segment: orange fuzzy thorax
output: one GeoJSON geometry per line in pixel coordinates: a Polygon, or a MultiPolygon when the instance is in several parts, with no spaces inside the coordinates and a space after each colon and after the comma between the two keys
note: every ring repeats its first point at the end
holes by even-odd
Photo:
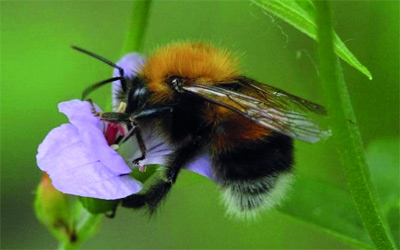
{"type": "Polygon", "coordinates": [[[225,50],[216,48],[209,44],[197,43],[174,43],[158,49],[154,54],[150,56],[139,74],[147,80],[147,85],[151,91],[156,93],[158,101],[169,99],[172,95],[172,91],[165,83],[165,79],[170,76],[181,76],[195,81],[199,81],[203,83],[209,82],[214,84],[220,82],[225,82],[238,77],[240,73],[238,72],[237,58],[225,50]]]}

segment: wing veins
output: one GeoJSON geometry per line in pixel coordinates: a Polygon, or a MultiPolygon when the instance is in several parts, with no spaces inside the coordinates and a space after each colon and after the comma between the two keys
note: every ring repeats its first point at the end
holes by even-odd
{"type": "MultiPolygon", "coordinates": [[[[261,126],[265,127],[286,135],[312,143],[327,135],[327,133],[319,128],[317,124],[303,114],[297,112],[283,109],[285,106],[280,104],[276,99],[266,98],[266,95],[273,96],[266,91],[256,93],[263,99],[258,99],[252,96],[237,92],[214,85],[211,86],[195,85],[185,86],[182,89],[187,92],[198,96],[212,103],[222,106],[247,118],[255,122],[261,126]]],[[[308,107],[305,106],[299,106],[298,103],[293,103],[303,109],[308,107]]],[[[309,111],[314,111],[312,110],[306,109],[309,111]]],[[[296,98],[303,100],[297,97],[296,98]]]]}

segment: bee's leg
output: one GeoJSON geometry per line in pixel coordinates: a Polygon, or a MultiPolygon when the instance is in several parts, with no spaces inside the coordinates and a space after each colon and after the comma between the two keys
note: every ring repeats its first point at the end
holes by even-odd
{"type": "Polygon", "coordinates": [[[92,100],[93,99],[86,99],[88,100],[85,100],[89,102],[91,106],[91,110],[92,112],[95,116],[99,116],[100,114],[100,113],[96,111],[94,104],[92,100]]]}
{"type": "Polygon", "coordinates": [[[139,148],[141,152],[141,157],[137,158],[132,161],[132,163],[138,165],[141,172],[143,172],[145,171],[145,167],[144,166],[140,164],[140,161],[145,159],[147,151],[145,143],[143,139],[142,134],[140,128],[136,126],[133,131],[135,134],[139,148]]]}
{"type": "Polygon", "coordinates": [[[170,156],[170,164],[167,165],[165,174],[162,178],[158,178],[154,184],[143,194],[136,195],[132,195],[122,200],[122,206],[126,207],[135,208],[139,208],[143,207],[147,205],[150,213],[154,213],[161,202],[167,195],[177,178],[179,171],[183,167],[195,157],[197,152],[199,148],[200,138],[196,138],[191,140],[190,140],[182,146],[170,156]]]}
{"type": "Polygon", "coordinates": [[[137,126],[136,121],[141,119],[148,118],[152,117],[152,116],[160,114],[161,113],[170,112],[174,111],[172,107],[156,107],[158,108],[149,109],[141,111],[132,115],[131,115],[130,119],[132,122],[132,126],[134,126],[134,130],[133,131],[135,134],[139,148],[142,154],[142,156],[133,160],[133,164],[139,165],[139,170],[143,172],[146,168],[144,166],[139,164],[140,161],[145,159],[147,150],[146,149],[145,143],[142,137],[142,133],[141,132],[140,127],[137,126]]]}
{"type": "Polygon", "coordinates": [[[130,121],[129,118],[130,117],[129,115],[125,113],[115,112],[101,112],[103,113],[98,113],[101,120],[102,120],[115,123],[125,123],[130,121]]]}
{"type": "Polygon", "coordinates": [[[101,112],[97,112],[91,99],[87,99],[91,106],[92,112],[95,116],[99,116],[101,120],[118,123],[125,122],[129,122],[130,120],[130,115],[126,114],[127,113],[118,112],[120,110],[125,110],[126,106],[126,103],[122,102],[121,101],[120,107],[119,107],[117,112],[101,112]]]}

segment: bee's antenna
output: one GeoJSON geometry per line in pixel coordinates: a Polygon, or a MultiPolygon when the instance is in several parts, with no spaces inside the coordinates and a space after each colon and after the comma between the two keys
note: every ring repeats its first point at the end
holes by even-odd
{"type": "Polygon", "coordinates": [[[108,83],[119,80],[122,82],[123,78],[124,77],[114,77],[102,81],[98,83],[94,84],[87,88],[82,92],[82,100],[86,100],[85,99],[91,92],[100,87],[108,83]]]}
{"type": "MultiPolygon", "coordinates": [[[[88,55],[101,61],[105,63],[114,68],[118,69],[120,76],[121,86],[124,92],[126,91],[126,81],[124,77],[124,72],[123,68],[120,67],[114,63],[107,59],[101,56],[87,50],[80,48],[76,46],[72,45],[71,47],[76,50],[83,53],[88,55]]],[[[106,80],[104,80],[108,82],[105,82],[103,81],[90,87],[83,92],[84,94],[87,90],[91,89],[87,94],[93,90],[99,87],[105,83],[111,82],[106,80]],[[100,83],[100,86],[96,86],[99,85],[100,83]]]]}

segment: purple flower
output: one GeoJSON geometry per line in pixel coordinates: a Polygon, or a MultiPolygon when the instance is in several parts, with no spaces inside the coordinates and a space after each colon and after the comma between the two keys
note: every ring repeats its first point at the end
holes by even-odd
{"type": "MultiPolygon", "coordinates": [[[[102,121],[92,113],[90,102],[72,100],[58,104],[59,111],[69,118],[70,123],[61,125],[50,132],[39,146],[36,158],[39,168],[47,173],[51,179],[54,187],[64,193],[81,196],[109,200],[120,199],[140,191],[142,186],[140,182],[134,179],[129,175],[136,166],[132,164],[132,160],[138,158],[141,154],[137,143],[133,136],[118,148],[118,152],[111,147],[117,136],[125,136],[127,132],[123,126],[102,121]]],[[[154,126],[141,128],[147,151],[146,159],[140,162],[144,165],[153,164],[165,164],[167,156],[173,152],[173,148],[156,132],[154,126]]],[[[130,78],[134,77],[144,62],[144,58],[135,53],[131,53],[121,59],[118,65],[123,68],[125,77],[130,78]]],[[[185,168],[209,178],[214,179],[208,153],[203,152],[185,168]]],[[[114,107],[119,105],[116,94],[121,88],[119,81],[113,83],[112,93],[114,107]]],[[[119,75],[115,71],[113,75],[119,75]]],[[[96,106],[97,111],[101,110],[96,106]]]]}
{"type": "Polygon", "coordinates": [[[37,157],[37,162],[40,169],[48,173],[55,188],[62,192],[69,194],[104,199],[119,199],[140,191],[141,189],[141,183],[130,177],[131,170],[127,165],[122,157],[113,149],[108,144],[104,135],[105,126],[103,122],[97,117],[92,114],[90,103],[77,100],[65,102],[59,104],[59,110],[69,118],[71,124],[64,124],[52,130],[46,137],[43,142],[39,145],[37,157]]]}

